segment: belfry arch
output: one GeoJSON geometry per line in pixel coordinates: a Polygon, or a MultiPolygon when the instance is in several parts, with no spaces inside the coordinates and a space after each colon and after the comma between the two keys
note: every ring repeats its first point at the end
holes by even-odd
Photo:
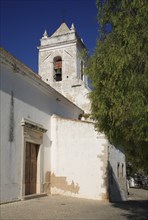
{"type": "Polygon", "coordinates": [[[54,81],[62,81],[62,60],[61,56],[56,56],[55,58],[54,56],[53,63],[53,75],[54,81]]]}

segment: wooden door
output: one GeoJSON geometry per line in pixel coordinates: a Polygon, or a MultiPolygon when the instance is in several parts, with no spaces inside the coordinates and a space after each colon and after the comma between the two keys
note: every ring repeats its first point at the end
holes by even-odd
{"type": "Polygon", "coordinates": [[[35,194],[36,192],[37,176],[37,159],[39,146],[38,145],[27,142],[26,145],[26,155],[25,172],[25,194],[27,195],[31,194],[35,194]]]}

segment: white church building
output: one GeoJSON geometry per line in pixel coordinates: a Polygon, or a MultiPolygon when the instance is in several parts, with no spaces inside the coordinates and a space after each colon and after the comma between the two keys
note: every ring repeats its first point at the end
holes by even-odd
{"type": "Polygon", "coordinates": [[[91,106],[88,96],[91,91],[88,86],[87,77],[84,73],[84,61],[81,55],[81,51],[86,47],[78,35],[73,24],[70,28],[63,22],[58,29],[49,37],[45,30],[39,48],[39,74],[35,73],[3,48],[0,49],[0,140],[0,203],[22,200],[28,197],[37,196],[45,194],[58,194],[75,197],[99,200],[120,201],[127,199],[125,154],[122,151],[110,145],[105,135],[96,131],[93,122],[82,119],[82,115],[90,113],[91,106]]]}

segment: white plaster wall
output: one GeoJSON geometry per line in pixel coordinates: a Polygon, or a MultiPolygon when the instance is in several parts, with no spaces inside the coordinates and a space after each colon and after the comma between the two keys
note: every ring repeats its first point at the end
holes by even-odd
{"type": "MultiPolygon", "coordinates": [[[[43,137],[43,160],[44,158],[43,166],[43,170],[44,174],[50,170],[51,161],[50,160],[50,143],[51,145],[50,138],[51,127],[50,124],[50,116],[54,113],[72,118],[78,118],[78,116],[82,111],[65,99],[62,96],[55,92],[51,93],[50,88],[49,90],[39,83],[38,84],[39,80],[33,79],[34,77],[30,76],[27,72],[22,75],[22,72],[15,70],[14,72],[12,65],[7,63],[3,58],[2,60],[0,77],[1,81],[0,100],[0,110],[1,108],[0,117],[0,123],[1,137],[0,148],[1,152],[0,157],[1,161],[0,176],[0,198],[2,202],[14,200],[18,199],[22,196],[21,193],[22,182],[21,175],[23,167],[22,166],[22,159],[23,141],[21,121],[23,117],[37,123],[41,124],[47,131],[43,137]],[[13,122],[14,139],[11,143],[9,140],[9,135],[11,120],[10,122],[11,102],[11,94],[13,90],[13,99],[14,107],[13,112],[14,124],[13,122]]],[[[43,176],[42,182],[44,182],[44,175],[43,176]]]]}
{"type": "Polygon", "coordinates": [[[76,80],[70,80],[63,82],[63,81],[55,83],[52,85],[51,86],[62,94],[72,102],[81,108],[86,113],[90,113],[91,111],[91,105],[89,97],[90,89],[86,86],[82,80],[74,79],[76,80]]]}
{"type": "Polygon", "coordinates": [[[51,171],[52,169],[51,178],[51,193],[56,194],[61,194],[65,195],[85,198],[98,199],[98,200],[107,199],[107,183],[106,179],[107,171],[106,173],[108,156],[107,145],[107,141],[102,134],[98,134],[94,129],[94,124],[80,121],[64,119],[54,115],[52,118],[51,123],[52,127],[51,134],[52,143],[51,148],[51,171]]]}
{"type": "Polygon", "coordinates": [[[127,200],[127,193],[126,176],[126,167],[125,154],[120,149],[116,149],[114,146],[110,145],[109,148],[109,187],[110,201],[118,201],[127,200]],[[119,171],[118,168],[118,163],[119,165],[119,171]],[[123,165],[123,169],[122,167],[123,165]]]}

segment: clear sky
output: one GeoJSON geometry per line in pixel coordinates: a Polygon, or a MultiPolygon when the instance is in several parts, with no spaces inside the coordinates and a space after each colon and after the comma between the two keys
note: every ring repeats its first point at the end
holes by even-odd
{"type": "Polygon", "coordinates": [[[2,47],[14,55],[18,59],[35,71],[37,74],[38,70],[38,50],[37,48],[40,44],[40,40],[46,28],[49,36],[56,31],[56,30],[64,20],[70,29],[72,23],[74,23],[76,30],[78,34],[83,40],[85,45],[91,54],[96,45],[96,40],[98,37],[98,28],[97,15],[96,0],[0,0],[0,43],[2,47]]]}

